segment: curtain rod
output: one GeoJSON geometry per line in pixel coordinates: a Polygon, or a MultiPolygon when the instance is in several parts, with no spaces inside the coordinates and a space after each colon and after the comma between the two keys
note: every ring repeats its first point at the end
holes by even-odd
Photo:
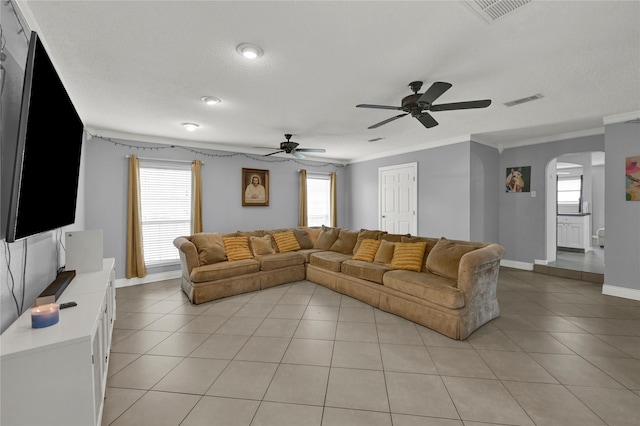
{"type": "MultiPolygon", "coordinates": [[[[193,161],[191,160],[181,160],[165,159],[161,158],[141,157],[136,157],[140,160],[159,161],[171,162],[188,163],[193,163],[193,161]]],[[[125,158],[130,158],[131,156],[132,155],[129,154],[125,155],[125,158]]],[[[202,162],[200,163],[203,165],[206,163],[202,162]]]]}

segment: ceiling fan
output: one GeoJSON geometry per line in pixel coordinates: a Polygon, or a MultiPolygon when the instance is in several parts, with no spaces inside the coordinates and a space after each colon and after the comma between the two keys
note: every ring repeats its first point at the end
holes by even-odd
{"type": "MultiPolygon", "coordinates": [[[[269,156],[280,153],[285,152],[283,153],[291,154],[296,157],[300,159],[304,159],[306,157],[300,152],[314,152],[323,153],[327,151],[325,149],[305,148],[298,148],[299,144],[295,142],[289,141],[293,134],[285,134],[286,141],[280,143],[280,149],[264,156],[269,156]]],[[[259,147],[259,148],[272,149],[272,148],[259,147]]]]}
{"type": "Polygon", "coordinates": [[[434,82],[424,94],[418,93],[422,86],[423,82],[419,81],[414,81],[408,85],[415,94],[409,95],[402,99],[401,106],[391,106],[364,104],[355,105],[357,107],[366,108],[399,110],[404,111],[404,113],[380,122],[368,127],[368,129],[373,129],[410,114],[419,121],[427,128],[435,127],[439,124],[429,113],[429,111],[433,112],[442,111],[479,108],[483,108],[487,107],[492,103],[489,99],[433,105],[433,102],[450,88],[452,84],[445,82],[434,82]]]}

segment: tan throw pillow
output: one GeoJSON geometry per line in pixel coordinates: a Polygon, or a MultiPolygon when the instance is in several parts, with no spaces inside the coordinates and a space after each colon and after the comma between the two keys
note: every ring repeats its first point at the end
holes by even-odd
{"type": "Polygon", "coordinates": [[[304,229],[300,228],[293,230],[295,236],[299,244],[301,249],[309,249],[313,248],[313,244],[314,244],[310,237],[309,233],[304,229]]]}
{"type": "Polygon", "coordinates": [[[293,231],[288,231],[279,233],[272,234],[276,242],[279,252],[283,253],[293,251],[300,250],[301,248],[295,236],[293,231]]]}
{"type": "Polygon", "coordinates": [[[353,254],[353,250],[357,240],[358,232],[342,228],[339,233],[337,240],[333,243],[329,249],[331,251],[347,254],[353,254]]]}
{"type": "Polygon", "coordinates": [[[314,248],[319,249],[325,250],[329,250],[332,245],[337,239],[341,228],[335,228],[323,226],[321,231],[317,239],[314,244],[314,248]]]}
{"type": "Polygon", "coordinates": [[[249,239],[253,256],[255,256],[267,254],[271,254],[276,253],[272,246],[271,237],[270,235],[266,235],[262,237],[250,236],[249,239]]]}
{"type": "Polygon", "coordinates": [[[408,234],[394,234],[384,233],[386,234],[382,234],[379,238],[383,240],[394,242],[401,242],[403,237],[409,237],[412,235],[408,234]]]}
{"type": "Polygon", "coordinates": [[[393,242],[384,240],[380,240],[380,245],[375,255],[373,262],[379,264],[390,265],[393,258],[394,251],[396,242],[393,242]]]}
{"type": "Polygon", "coordinates": [[[199,264],[202,265],[211,264],[221,262],[227,259],[222,235],[218,233],[198,233],[191,236],[191,241],[196,247],[198,254],[199,264]]]}
{"type": "Polygon", "coordinates": [[[449,278],[457,281],[458,277],[458,268],[461,257],[465,254],[479,248],[475,246],[454,242],[442,237],[430,252],[427,258],[426,263],[428,270],[435,274],[449,278]]]}
{"type": "Polygon", "coordinates": [[[225,250],[227,257],[229,261],[234,261],[246,259],[251,259],[253,256],[249,248],[248,239],[245,235],[241,237],[231,237],[223,238],[225,250]]]}
{"type": "Polygon", "coordinates": [[[371,263],[374,259],[380,245],[382,241],[375,239],[363,239],[356,253],[352,259],[357,260],[365,261],[371,263]]]}
{"type": "Polygon", "coordinates": [[[319,235],[322,230],[322,228],[317,228],[303,227],[301,228],[307,232],[312,243],[314,245],[319,235]]]}
{"type": "Polygon", "coordinates": [[[421,272],[426,246],[426,242],[405,243],[399,242],[401,243],[396,243],[393,256],[391,263],[391,268],[394,269],[410,270],[418,272],[421,272]]]}

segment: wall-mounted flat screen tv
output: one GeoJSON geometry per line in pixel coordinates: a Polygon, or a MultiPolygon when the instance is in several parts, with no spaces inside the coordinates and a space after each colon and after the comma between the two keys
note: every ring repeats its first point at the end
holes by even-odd
{"type": "Polygon", "coordinates": [[[19,122],[16,155],[9,204],[6,241],[10,242],[75,223],[75,217],[84,126],[54,66],[37,33],[32,32],[27,56],[19,122]]]}

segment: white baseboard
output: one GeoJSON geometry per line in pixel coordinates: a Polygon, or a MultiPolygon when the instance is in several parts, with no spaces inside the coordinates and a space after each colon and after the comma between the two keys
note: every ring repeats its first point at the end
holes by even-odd
{"type": "Polygon", "coordinates": [[[153,282],[166,280],[180,278],[181,274],[181,270],[177,270],[154,274],[150,274],[142,278],[122,279],[117,279],[115,283],[117,288],[126,287],[136,285],[149,283],[153,282]]]}
{"type": "Polygon", "coordinates": [[[602,294],[614,296],[628,299],[640,301],[640,290],[627,288],[605,284],[604,283],[602,290],[602,294]]]}
{"type": "Polygon", "coordinates": [[[530,271],[534,270],[533,265],[533,264],[525,262],[513,261],[511,260],[501,259],[500,264],[501,266],[508,267],[516,269],[520,269],[530,271]]]}
{"type": "Polygon", "coordinates": [[[548,260],[534,259],[534,264],[539,265],[548,265],[549,261],[548,260]]]}

